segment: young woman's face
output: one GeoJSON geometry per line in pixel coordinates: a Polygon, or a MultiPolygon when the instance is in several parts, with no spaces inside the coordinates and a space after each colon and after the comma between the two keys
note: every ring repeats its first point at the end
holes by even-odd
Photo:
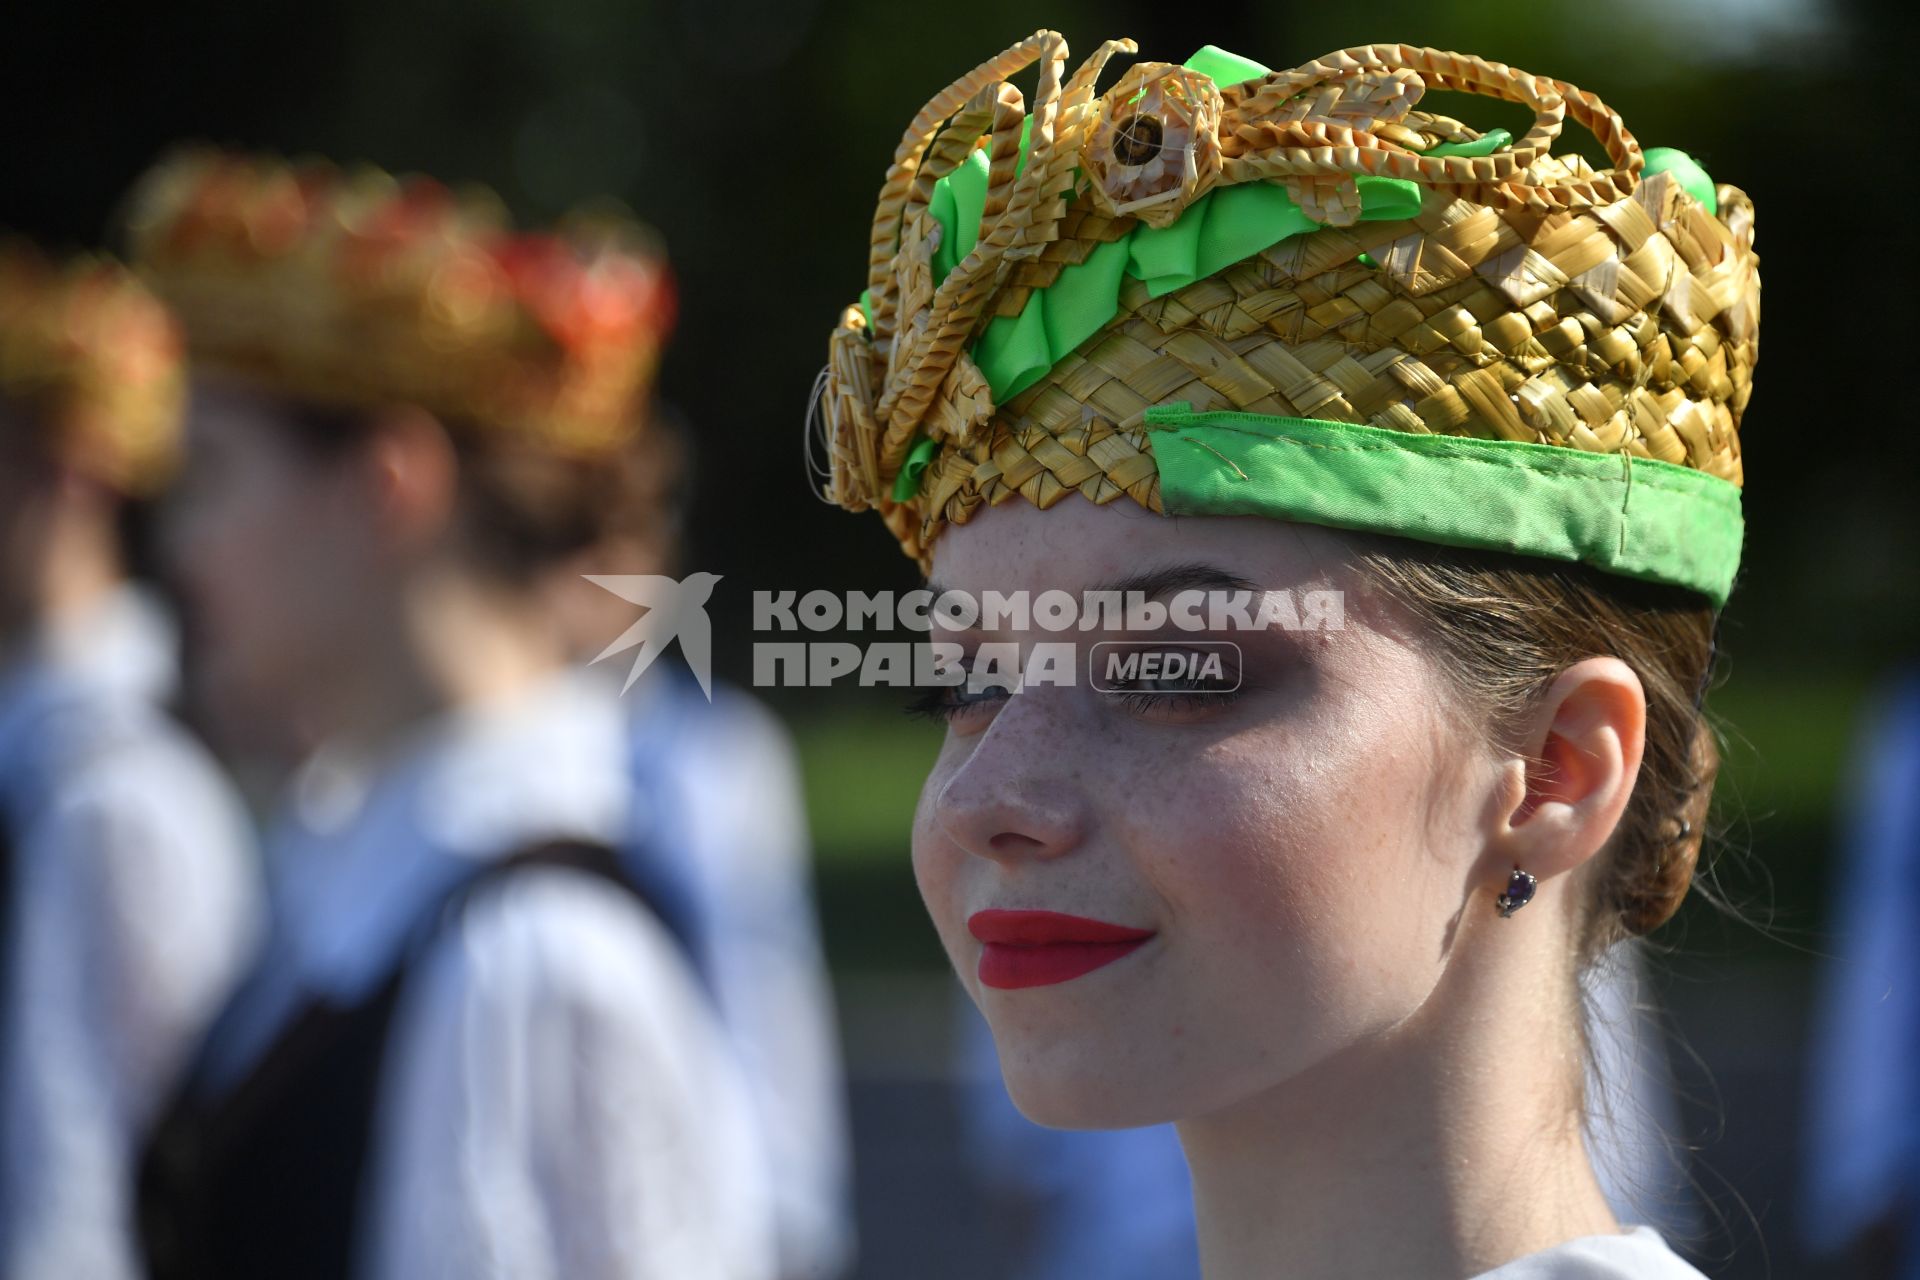
{"type": "MultiPolygon", "coordinates": [[[[951,961],[991,1024],[1012,1096],[1032,1119],[1060,1127],[1127,1127],[1203,1115],[1279,1085],[1361,1043],[1391,1037],[1435,988],[1469,887],[1486,882],[1482,843],[1495,771],[1493,752],[1450,700],[1411,623],[1365,589],[1339,533],[1255,518],[1168,519],[1119,502],[1102,507],[1072,497],[1048,511],[1010,501],[942,534],[931,573],[938,588],[981,593],[1199,587],[1236,581],[1290,594],[1306,620],[1306,592],[1341,591],[1345,609],[1338,628],[1111,635],[1099,632],[954,633],[969,652],[982,642],[1077,642],[1076,684],[1029,686],[1011,697],[955,693],[947,699],[948,737],[921,797],[913,837],[916,878],[951,961]],[[1107,639],[1151,639],[1173,651],[1196,640],[1234,641],[1243,655],[1238,692],[1181,694],[1178,683],[1101,693],[1088,683],[1088,650],[1107,639]],[[1152,935],[1135,947],[1091,942],[1032,949],[1006,917],[974,919],[984,911],[1054,911],[1152,935]]],[[[1089,928],[1041,920],[1036,937],[1084,936],[1089,928]]]]}
{"type": "Polygon", "coordinates": [[[170,572],[184,600],[194,687],[223,726],[249,739],[264,725],[232,721],[283,721],[299,714],[303,699],[324,686],[332,663],[353,660],[352,636],[382,607],[374,591],[379,556],[364,491],[348,463],[304,446],[269,397],[232,388],[202,386],[197,388],[188,424],[186,467],[168,503],[165,529],[170,572]]]}

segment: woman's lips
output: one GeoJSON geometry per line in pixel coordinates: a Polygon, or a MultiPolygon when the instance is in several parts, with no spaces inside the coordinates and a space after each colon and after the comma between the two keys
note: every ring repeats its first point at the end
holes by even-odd
{"type": "Polygon", "coordinates": [[[989,909],[969,917],[968,929],[983,945],[977,973],[981,982],[988,987],[1011,989],[1047,985],[1074,979],[1123,957],[1155,936],[1155,932],[1057,912],[989,909]]]}

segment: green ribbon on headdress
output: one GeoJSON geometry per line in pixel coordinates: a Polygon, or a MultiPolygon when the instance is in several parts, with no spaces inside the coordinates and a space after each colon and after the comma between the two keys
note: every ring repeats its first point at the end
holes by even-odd
{"type": "Polygon", "coordinates": [[[1587,564],[1610,573],[1691,588],[1724,605],[1737,572],[1743,537],[1740,489],[1724,479],[1678,464],[1530,442],[1412,433],[1366,425],[1225,411],[1194,412],[1185,404],[1150,407],[1144,416],[1159,476],[1163,512],[1169,515],[1257,515],[1331,527],[1396,535],[1434,544],[1494,550],[1587,564]]]}
{"type": "MultiPolygon", "coordinates": [[[[970,352],[998,402],[1004,402],[1041,379],[1052,366],[1114,319],[1124,278],[1145,281],[1152,298],[1176,291],[1296,235],[1320,229],[1277,183],[1261,182],[1219,188],[1195,200],[1172,225],[1160,228],[1137,225],[1118,240],[1095,248],[1083,262],[1064,268],[1050,287],[1034,290],[1020,314],[990,321],[970,352]]],[[[978,151],[935,185],[928,210],[943,230],[932,264],[936,284],[971,252],[979,236],[990,170],[985,153],[978,151]]],[[[1417,214],[1423,200],[1419,184],[1408,180],[1363,176],[1357,178],[1363,221],[1404,220],[1417,214]]],[[[1209,45],[1184,64],[1224,85],[1267,75],[1267,68],[1209,45]]],[[[1435,147],[1430,155],[1488,155],[1511,143],[1507,131],[1494,130],[1478,140],[1435,147]]]]}

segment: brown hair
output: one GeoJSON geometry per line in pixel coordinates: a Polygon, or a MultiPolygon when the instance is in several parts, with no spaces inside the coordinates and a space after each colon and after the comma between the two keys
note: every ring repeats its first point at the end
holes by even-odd
{"type": "Polygon", "coordinates": [[[1683,589],[1611,576],[1581,566],[1381,538],[1363,539],[1358,563],[1386,596],[1415,614],[1439,648],[1442,667],[1468,705],[1485,713],[1497,736],[1506,742],[1558,673],[1589,656],[1612,655],[1638,675],[1647,698],[1646,746],[1632,796],[1598,867],[1579,942],[1582,961],[1593,961],[1623,938],[1648,934],[1674,915],[1695,879],[1719,757],[1715,733],[1701,706],[1716,654],[1716,613],[1705,599],[1683,589]]]}
{"type": "MultiPolygon", "coordinates": [[[[510,584],[520,585],[565,559],[614,536],[673,539],[678,533],[677,481],[682,465],[678,431],[641,430],[634,440],[591,457],[565,456],[515,442],[501,431],[457,419],[441,418],[459,463],[458,520],[475,567],[510,584]]],[[[284,400],[279,414],[300,447],[318,457],[336,457],[364,442],[378,417],[365,409],[284,400]]]]}
{"type": "MultiPolygon", "coordinates": [[[[1690,890],[1730,916],[1746,918],[1715,883],[1714,865],[1700,866],[1712,793],[1720,759],[1717,735],[1702,707],[1717,656],[1717,613],[1704,598],[1684,589],[1604,574],[1588,567],[1367,535],[1356,537],[1360,569],[1387,597],[1411,612],[1437,647],[1441,667],[1466,705],[1511,746],[1523,720],[1558,673],[1588,656],[1614,655],[1639,676],[1647,701],[1645,744],[1639,774],[1620,822],[1595,865],[1576,940],[1578,968],[1589,971],[1619,943],[1651,933],[1674,915],[1690,890]]],[[[1624,1122],[1597,1043],[1597,1019],[1605,1016],[1583,985],[1576,1027],[1584,1051],[1587,1084],[1578,1087],[1590,1142],[1605,1127],[1624,1122]]],[[[1697,1192],[1701,1185],[1687,1169],[1689,1145],[1669,1133],[1654,1184],[1627,1186],[1637,1205],[1665,1192],[1659,1179],[1678,1171],[1697,1192]]],[[[1672,1036],[1653,1006],[1635,1002],[1629,1019],[1654,1018],[1634,1035],[1672,1036]]],[[[1653,1078],[1656,1087],[1676,1087],[1668,1066],[1653,1078]]],[[[1638,1089],[1626,1090],[1625,1106],[1639,1107],[1638,1089]]],[[[1655,1132],[1658,1119],[1642,1115],[1655,1132]]]]}

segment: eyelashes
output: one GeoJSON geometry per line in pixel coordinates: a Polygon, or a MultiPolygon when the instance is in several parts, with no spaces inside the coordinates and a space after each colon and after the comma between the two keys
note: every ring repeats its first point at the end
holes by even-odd
{"type": "Polygon", "coordinates": [[[1143,716],[1166,715],[1201,715],[1234,704],[1247,690],[1237,649],[1229,654],[1212,650],[1212,656],[1220,659],[1218,666],[1204,666],[1202,651],[1170,649],[1161,652],[1163,657],[1181,660],[1177,672],[1115,681],[1109,679],[1101,692],[1132,713],[1143,716]]]}
{"type": "MultiPolygon", "coordinates": [[[[1096,696],[1110,699],[1135,715],[1150,715],[1156,712],[1196,713],[1221,709],[1239,700],[1248,691],[1244,685],[1239,689],[1228,691],[1152,691],[1136,690],[1100,693],[1096,696]]],[[[994,687],[974,696],[962,688],[944,686],[922,691],[909,700],[903,709],[910,718],[929,720],[949,725],[965,717],[983,712],[1011,696],[1004,688],[994,687]]]]}
{"type": "Polygon", "coordinates": [[[934,686],[920,691],[903,708],[909,717],[949,724],[967,714],[1004,700],[1012,694],[1004,686],[990,685],[972,692],[963,684],[934,686]]]}
{"type": "Polygon", "coordinates": [[[1012,695],[1013,691],[1003,681],[1006,677],[997,671],[992,679],[976,680],[975,665],[981,655],[968,651],[958,661],[958,679],[954,682],[920,689],[903,708],[910,717],[928,719],[951,725],[960,720],[989,710],[1012,695]]]}
{"type": "Polygon", "coordinates": [[[1162,692],[1134,691],[1107,694],[1133,712],[1145,714],[1157,711],[1197,712],[1221,708],[1239,700],[1244,688],[1229,690],[1195,690],[1162,692]]]}
{"type": "MultiPolygon", "coordinates": [[[[1218,675],[1141,678],[1107,683],[1093,693],[1135,715],[1174,714],[1200,714],[1226,708],[1251,690],[1242,674],[1237,660],[1218,675]]],[[[1003,685],[988,685],[974,691],[964,683],[927,688],[917,692],[902,709],[909,717],[930,720],[950,725],[961,719],[992,712],[1013,693],[1003,685]]]]}

